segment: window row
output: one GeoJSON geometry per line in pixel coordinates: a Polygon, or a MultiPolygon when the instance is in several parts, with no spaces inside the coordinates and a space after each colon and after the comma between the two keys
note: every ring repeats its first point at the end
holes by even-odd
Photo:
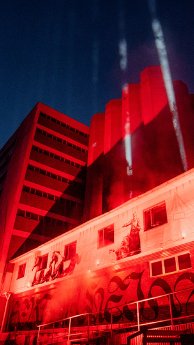
{"type": "Polygon", "coordinates": [[[59,181],[62,182],[70,184],[73,183],[73,184],[78,183],[80,182],[73,180],[73,181],[59,175],[54,174],[50,172],[34,166],[32,165],[28,165],[28,168],[26,169],[37,172],[41,174],[49,177],[59,181]]]}
{"type": "MultiPolygon", "coordinates": [[[[64,250],[62,259],[63,259],[64,262],[70,260],[74,258],[76,254],[76,248],[77,242],[75,241],[64,246],[64,250]]],[[[38,272],[39,271],[46,269],[48,264],[48,254],[46,254],[36,257],[33,269],[36,267],[38,272]]],[[[18,270],[17,279],[20,279],[24,277],[25,275],[26,267],[26,263],[22,263],[24,264],[19,265],[18,270]]],[[[54,260],[54,258],[50,259],[53,260],[54,260]]]]}
{"type": "Polygon", "coordinates": [[[61,126],[62,127],[66,128],[72,131],[73,132],[77,133],[82,136],[87,137],[88,137],[88,134],[81,131],[73,127],[72,127],[69,125],[54,118],[41,112],[40,115],[40,117],[44,118],[53,122],[61,126]]]}
{"type": "Polygon", "coordinates": [[[65,158],[61,156],[59,156],[53,153],[46,150],[44,150],[36,146],[33,146],[32,149],[34,151],[45,155],[55,159],[58,160],[59,160],[68,164],[72,166],[74,166],[78,168],[82,168],[83,166],[75,162],[65,158]]]}
{"type": "Polygon", "coordinates": [[[69,207],[73,206],[77,206],[79,204],[75,201],[73,200],[66,199],[63,197],[59,197],[49,193],[44,192],[40,190],[26,186],[23,186],[23,191],[27,193],[33,194],[38,196],[41,197],[51,200],[58,201],[65,207],[65,206],[69,207]]]}
{"type": "Polygon", "coordinates": [[[75,149],[79,151],[85,152],[86,154],[87,150],[81,147],[71,143],[66,140],[63,139],[55,136],[41,129],[37,128],[36,131],[41,134],[55,141],[59,142],[75,149]]]}
{"type": "Polygon", "coordinates": [[[190,253],[188,252],[186,253],[179,254],[176,256],[170,257],[158,260],[150,263],[150,275],[153,277],[157,276],[171,273],[193,267],[191,265],[191,260],[190,253]]]}
{"type": "MultiPolygon", "coordinates": [[[[150,263],[150,276],[153,277],[166,274],[173,273],[186,269],[190,268],[192,267],[190,254],[191,253],[187,252],[186,253],[182,253],[178,254],[175,256],[162,259],[150,263]]],[[[76,255],[76,251],[77,241],[74,241],[64,246],[63,261],[71,260],[76,255]]],[[[38,265],[38,270],[42,270],[46,268],[47,268],[48,260],[48,254],[44,254],[46,255],[39,256],[36,260],[34,267],[38,265]]],[[[18,269],[18,274],[17,279],[23,278],[25,274],[26,264],[25,262],[24,264],[20,265],[18,269]]],[[[103,231],[102,230],[101,236],[101,240],[104,241],[103,231]]]]}
{"type": "Polygon", "coordinates": [[[66,227],[68,223],[64,221],[54,218],[48,216],[44,216],[40,215],[24,210],[18,209],[17,212],[17,216],[34,220],[41,221],[43,223],[47,224],[60,225],[66,227]]]}

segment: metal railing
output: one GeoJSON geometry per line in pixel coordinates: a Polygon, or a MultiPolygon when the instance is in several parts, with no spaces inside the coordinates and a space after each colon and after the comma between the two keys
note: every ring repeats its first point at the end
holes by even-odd
{"type": "Polygon", "coordinates": [[[148,298],[126,304],[121,305],[106,309],[98,313],[85,313],[72,316],[59,320],[39,325],[38,327],[37,344],[43,343],[41,339],[46,333],[49,337],[49,343],[56,342],[59,338],[67,341],[67,344],[71,344],[71,339],[77,338],[80,339],[85,338],[90,339],[107,334],[112,337],[114,332],[118,331],[122,332],[131,331],[140,331],[141,327],[148,328],[152,326],[158,327],[164,324],[173,325],[177,323],[183,323],[194,320],[194,300],[189,298],[194,291],[192,288],[175,292],[148,298]]]}

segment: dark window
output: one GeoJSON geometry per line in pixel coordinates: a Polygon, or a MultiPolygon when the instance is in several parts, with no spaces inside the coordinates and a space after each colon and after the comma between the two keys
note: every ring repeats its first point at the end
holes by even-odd
{"type": "Polygon", "coordinates": [[[76,246],[77,242],[75,242],[77,241],[73,242],[67,245],[65,245],[64,252],[64,259],[65,261],[68,260],[72,259],[76,254],[76,246]]]}
{"type": "Polygon", "coordinates": [[[163,273],[162,266],[162,261],[156,261],[158,262],[154,262],[151,264],[152,276],[162,275],[161,274],[163,273]]]}
{"type": "Polygon", "coordinates": [[[164,260],[164,265],[165,273],[175,272],[176,270],[176,264],[175,257],[171,257],[173,258],[168,258],[164,260]]]}
{"type": "Polygon", "coordinates": [[[111,225],[102,229],[98,231],[98,248],[99,248],[103,247],[112,243],[114,243],[114,224],[111,224],[111,225]]]}
{"type": "Polygon", "coordinates": [[[167,221],[167,217],[165,201],[149,209],[144,211],[144,229],[147,230],[166,223],[167,221]]]}
{"type": "Polygon", "coordinates": [[[190,253],[184,253],[186,254],[179,255],[178,258],[179,270],[186,269],[186,268],[190,268],[191,266],[191,264],[190,253]]]}
{"type": "Polygon", "coordinates": [[[39,270],[45,269],[47,267],[48,255],[49,254],[47,254],[40,257],[41,261],[40,259],[40,265],[39,270]]]}
{"type": "Polygon", "coordinates": [[[151,262],[151,276],[156,276],[158,275],[171,273],[190,268],[192,267],[191,262],[190,253],[182,253],[184,254],[180,254],[173,257],[163,259],[159,260],[161,261],[151,262]]]}
{"type": "Polygon", "coordinates": [[[26,264],[26,263],[19,265],[18,272],[18,274],[17,279],[23,278],[25,274],[26,264]]]}

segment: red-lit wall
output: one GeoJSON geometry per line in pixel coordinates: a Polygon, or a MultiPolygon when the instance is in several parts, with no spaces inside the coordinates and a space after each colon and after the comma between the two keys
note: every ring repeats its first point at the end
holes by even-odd
{"type": "MultiPolygon", "coordinates": [[[[188,312],[193,306],[193,300],[190,294],[194,286],[194,271],[192,268],[184,271],[159,277],[150,277],[149,261],[154,255],[150,255],[142,258],[137,258],[127,263],[121,263],[117,265],[92,272],[87,272],[76,278],[70,276],[63,281],[51,284],[53,288],[31,291],[13,296],[10,306],[9,329],[13,330],[15,327],[21,329],[35,328],[37,323],[45,323],[60,320],[69,316],[84,313],[97,313],[97,319],[101,318],[101,323],[110,321],[111,308],[113,308],[113,321],[118,322],[121,320],[132,321],[136,320],[137,305],[135,303],[126,307],[125,304],[144,299],[184,290],[184,294],[179,295],[172,301],[173,305],[173,312],[175,316],[181,315],[181,310],[186,307],[188,312]]],[[[141,318],[141,322],[157,321],[164,311],[163,306],[167,306],[166,314],[170,319],[169,302],[168,296],[160,300],[155,299],[154,303],[142,302],[140,308],[141,318]]],[[[181,248],[175,247],[168,251],[169,255],[173,255],[180,250],[184,250],[184,246],[181,248]]],[[[194,266],[194,245],[192,242],[190,249],[192,260],[192,266],[194,266]]],[[[159,257],[161,253],[158,253],[159,257]]]]}
{"type": "Polygon", "coordinates": [[[102,204],[103,182],[103,162],[104,140],[104,113],[98,113],[93,116],[91,121],[90,128],[90,134],[88,156],[87,172],[86,187],[85,197],[84,212],[84,220],[91,219],[96,216],[100,215],[102,212],[102,204]]]}
{"type": "MultiPolygon", "coordinates": [[[[93,155],[93,160],[89,159],[89,167],[90,171],[89,178],[87,185],[93,184],[93,193],[96,197],[97,209],[90,212],[90,208],[93,208],[92,202],[87,204],[87,198],[86,196],[87,212],[86,219],[99,215],[102,203],[102,213],[110,210],[128,200],[160,184],[169,179],[182,173],[184,169],[182,154],[180,148],[180,138],[176,133],[172,115],[169,106],[160,66],[152,66],[146,68],[142,71],[139,84],[129,84],[124,87],[121,100],[113,100],[108,103],[105,110],[104,135],[104,154],[95,161],[93,155]],[[98,183],[96,175],[100,176],[100,183],[98,183]],[[129,152],[127,154],[126,145],[128,145],[129,152]],[[100,161],[100,165],[96,165],[97,161],[100,161]],[[90,181],[95,181],[95,187],[93,182],[90,181]],[[99,204],[97,200],[101,200],[99,204]]],[[[187,88],[183,82],[177,81],[173,83],[177,103],[178,115],[188,169],[194,167],[194,110],[192,98],[189,94],[187,88]]],[[[100,125],[96,122],[95,134],[91,131],[90,143],[94,143],[96,133],[98,133],[100,125]]],[[[89,158],[93,153],[94,149],[89,144],[89,158]]]]}
{"type": "Polygon", "coordinates": [[[30,114],[26,118],[18,130],[15,135],[16,139],[16,143],[14,151],[8,169],[7,176],[1,197],[0,204],[1,202],[0,225],[1,229],[0,233],[1,238],[0,243],[1,243],[0,254],[0,282],[2,279],[4,268],[7,258],[10,258],[14,254],[13,249],[16,250],[15,244],[17,243],[17,249],[25,241],[25,237],[21,237],[15,236],[13,231],[14,227],[14,223],[17,210],[17,205],[19,201],[20,196],[24,177],[27,165],[27,161],[33,138],[35,127],[35,116],[36,108],[34,108],[30,114]],[[14,244],[12,248],[12,243],[14,244]]]}

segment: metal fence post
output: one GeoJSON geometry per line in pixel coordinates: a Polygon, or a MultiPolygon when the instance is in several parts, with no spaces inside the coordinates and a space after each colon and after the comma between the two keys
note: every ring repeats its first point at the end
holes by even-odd
{"type": "Polygon", "coordinates": [[[171,294],[169,294],[169,300],[170,314],[171,324],[173,327],[173,316],[172,307],[171,294]]]}
{"type": "Polygon", "coordinates": [[[139,308],[139,301],[135,302],[137,303],[137,318],[138,332],[140,329],[140,321],[139,308]]]}
{"type": "Polygon", "coordinates": [[[69,345],[70,343],[71,327],[71,319],[72,319],[70,316],[69,321],[68,333],[68,337],[67,344],[69,345]]]}
{"type": "Polygon", "coordinates": [[[38,344],[39,343],[39,339],[40,329],[41,326],[39,324],[38,329],[37,339],[36,343],[38,344]]]}

